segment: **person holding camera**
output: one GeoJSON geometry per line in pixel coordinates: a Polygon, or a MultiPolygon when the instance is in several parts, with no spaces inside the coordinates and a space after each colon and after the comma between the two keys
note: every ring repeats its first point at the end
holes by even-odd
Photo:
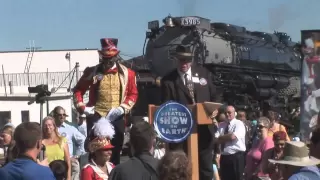
{"type": "Polygon", "coordinates": [[[56,179],[48,166],[47,158],[40,162],[37,157],[42,149],[42,143],[41,128],[39,123],[33,122],[24,122],[17,126],[14,133],[14,137],[15,145],[12,150],[14,155],[15,159],[7,164],[2,168],[6,173],[7,179],[24,180],[54,180],[56,179]]]}

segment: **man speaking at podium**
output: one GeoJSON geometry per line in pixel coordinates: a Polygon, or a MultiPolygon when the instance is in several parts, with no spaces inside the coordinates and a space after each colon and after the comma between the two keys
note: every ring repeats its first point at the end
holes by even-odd
{"type": "MultiPolygon", "coordinates": [[[[184,105],[198,103],[202,103],[206,101],[213,102],[217,102],[217,97],[216,88],[213,84],[211,79],[210,72],[206,69],[202,67],[197,67],[192,65],[193,55],[190,48],[183,46],[179,45],[176,49],[176,58],[178,61],[178,68],[174,70],[162,78],[161,82],[162,98],[162,103],[172,100],[184,105]]],[[[212,154],[213,146],[214,129],[212,125],[202,125],[198,127],[198,137],[199,159],[199,175],[201,180],[213,180],[212,154]]],[[[183,147],[184,150],[187,151],[187,146],[185,141],[181,144],[169,144],[169,149],[174,150],[183,147]]]]}

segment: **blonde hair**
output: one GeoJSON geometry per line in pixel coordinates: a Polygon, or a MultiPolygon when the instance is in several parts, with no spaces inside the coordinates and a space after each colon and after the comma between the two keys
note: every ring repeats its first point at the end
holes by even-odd
{"type": "Polygon", "coordinates": [[[51,116],[48,116],[44,118],[42,122],[42,132],[44,140],[46,138],[48,138],[48,136],[43,125],[48,121],[51,120],[53,124],[54,128],[54,132],[55,132],[57,138],[57,142],[55,142],[59,144],[59,146],[63,147],[63,138],[58,131],[58,129],[55,122],[55,118],[51,116]]]}
{"type": "Polygon", "coordinates": [[[271,125],[270,120],[269,118],[262,116],[264,117],[259,117],[257,121],[258,124],[262,124],[264,126],[268,128],[270,128],[271,125]]]}
{"type": "Polygon", "coordinates": [[[12,137],[13,137],[14,129],[14,127],[10,126],[7,126],[3,127],[3,128],[1,132],[2,133],[8,134],[12,137]]]}

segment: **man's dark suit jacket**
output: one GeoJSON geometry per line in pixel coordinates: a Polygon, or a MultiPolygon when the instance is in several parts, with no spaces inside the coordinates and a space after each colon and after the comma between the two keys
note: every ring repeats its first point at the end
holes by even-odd
{"type": "MultiPolygon", "coordinates": [[[[188,89],[184,84],[179,73],[177,69],[174,70],[167,75],[163,77],[161,81],[162,99],[162,103],[172,100],[182,104],[192,104],[192,99],[188,89]]],[[[212,82],[211,74],[208,70],[202,67],[196,66],[192,66],[191,69],[192,77],[199,77],[199,79],[203,78],[208,82],[204,86],[199,83],[194,83],[194,94],[196,103],[202,103],[206,101],[215,102],[220,100],[215,86],[212,82]]],[[[214,130],[212,125],[204,126],[198,126],[199,138],[199,146],[205,148],[209,145],[211,145],[214,135],[214,130]]]]}

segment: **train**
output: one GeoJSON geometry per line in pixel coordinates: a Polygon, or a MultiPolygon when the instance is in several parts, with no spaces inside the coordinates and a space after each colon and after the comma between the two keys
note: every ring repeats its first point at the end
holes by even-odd
{"type": "Polygon", "coordinates": [[[291,110],[300,106],[300,96],[301,90],[300,85],[302,69],[302,59],[301,44],[298,42],[293,42],[290,36],[283,32],[277,32],[271,33],[256,31],[251,31],[241,26],[220,22],[211,22],[209,19],[197,16],[191,16],[173,17],[170,15],[163,19],[161,26],[159,20],[149,21],[143,50],[143,54],[140,58],[135,58],[126,62],[126,65],[136,71],[137,75],[137,82],[139,93],[139,99],[132,112],[132,116],[147,116],[148,108],[148,104],[161,104],[160,97],[160,92],[161,78],[168,73],[176,68],[177,62],[174,55],[176,46],[179,45],[189,46],[194,54],[193,59],[193,63],[207,68],[212,74],[212,81],[218,89],[223,103],[234,105],[236,108],[251,111],[260,111],[269,107],[279,108],[285,113],[289,114],[291,110]]]}

